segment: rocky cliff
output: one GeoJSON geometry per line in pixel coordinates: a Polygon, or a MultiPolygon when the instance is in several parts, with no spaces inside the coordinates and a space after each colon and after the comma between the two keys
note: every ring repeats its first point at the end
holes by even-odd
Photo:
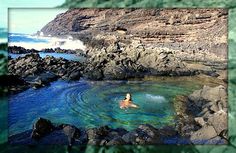
{"type": "MultiPolygon", "coordinates": [[[[126,74],[118,77],[119,79],[133,77],[128,74],[133,74],[147,72],[156,75],[186,75],[197,74],[199,70],[198,66],[194,65],[198,62],[206,64],[200,70],[213,69],[205,66],[214,65],[218,67],[223,64],[223,69],[226,69],[227,49],[227,10],[221,9],[71,9],[66,12],[59,15],[40,30],[46,35],[58,36],[71,35],[75,38],[82,40],[86,44],[87,48],[86,53],[90,56],[89,63],[91,66],[86,70],[90,71],[99,68],[101,72],[96,72],[97,78],[121,74],[126,73],[126,74]]],[[[89,76],[94,76],[90,72],[89,76]]]]}

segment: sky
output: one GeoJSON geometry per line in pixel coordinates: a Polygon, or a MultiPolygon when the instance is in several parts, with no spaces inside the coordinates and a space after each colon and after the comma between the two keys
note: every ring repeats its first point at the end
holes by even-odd
{"type": "Polygon", "coordinates": [[[66,11],[67,11],[67,9],[53,8],[43,9],[45,8],[39,9],[28,9],[30,8],[22,9],[17,8],[13,9],[9,9],[9,18],[8,16],[9,25],[8,27],[9,33],[15,33],[32,34],[36,33],[38,31],[43,27],[49,22],[55,18],[56,16],[57,15],[66,11]]]}
{"type": "Polygon", "coordinates": [[[52,8],[61,5],[66,0],[0,0],[0,28],[7,28],[8,24],[7,25],[8,13],[8,8],[52,8]]]}

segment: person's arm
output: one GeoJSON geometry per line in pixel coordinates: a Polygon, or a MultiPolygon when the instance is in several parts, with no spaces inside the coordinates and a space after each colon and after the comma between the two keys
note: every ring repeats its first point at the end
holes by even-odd
{"type": "Polygon", "coordinates": [[[124,105],[124,101],[121,101],[120,104],[120,108],[123,109],[127,106],[124,105]]]}
{"type": "Polygon", "coordinates": [[[131,103],[130,105],[129,103],[129,106],[135,108],[139,108],[139,106],[135,104],[131,103]]]}

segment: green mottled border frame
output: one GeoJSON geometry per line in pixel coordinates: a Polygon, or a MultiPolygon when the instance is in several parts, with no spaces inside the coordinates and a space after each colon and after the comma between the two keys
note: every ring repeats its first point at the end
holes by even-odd
{"type": "MultiPolygon", "coordinates": [[[[236,128],[233,126],[236,125],[236,0],[126,0],[122,1],[114,0],[66,0],[66,2],[59,7],[70,8],[88,7],[91,8],[122,8],[126,7],[145,8],[224,8],[229,9],[228,26],[228,57],[229,61],[228,66],[228,91],[229,113],[228,117],[229,133],[229,145],[184,145],[176,146],[172,145],[152,146],[113,146],[109,147],[87,146],[82,146],[80,147],[74,146],[71,151],[74,152],[86,152],[90,153],[95,152],[107,152],[111,153],[113,152],[117,153],[130,152],[138,152],[142,153],[151,152],[155,153],[160,152],[171,152],[196,153],[200,152],[207,153],[236,153],[236,128]]],[[[15,152],[19,153],[20,152],[28,153],[39,152],[46,152],[50,153],[54,152],[58,153],[63,152],[67,152],[67,146],[36,146],[32,147],[24,146],[12,146],[7,143],[7,98],[1,97],[0,102],[0,152],[11,152],[11,153],[15,152]]]]}

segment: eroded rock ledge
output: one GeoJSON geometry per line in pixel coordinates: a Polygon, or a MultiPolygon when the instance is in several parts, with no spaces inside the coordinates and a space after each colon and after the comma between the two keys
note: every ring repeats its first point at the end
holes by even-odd
{"type": "Polygon", "coordinates": [[[205,86],[201,89],[195,91],[186,98],[188,99],[182,100],[182,103],[185,107],[177,113],[179,118],[180,124],[178,124],[180,133],[184,134],[185,136],[189,136],[190,140],[193,144],[206,144],[213,143],[218,144],[219,140],[227,144],[228,139],[228,135],[227,110],[228,110],[227,105],[227,91],[224,86],[220,85],[220,86],[213,87],[205,86]]]}

